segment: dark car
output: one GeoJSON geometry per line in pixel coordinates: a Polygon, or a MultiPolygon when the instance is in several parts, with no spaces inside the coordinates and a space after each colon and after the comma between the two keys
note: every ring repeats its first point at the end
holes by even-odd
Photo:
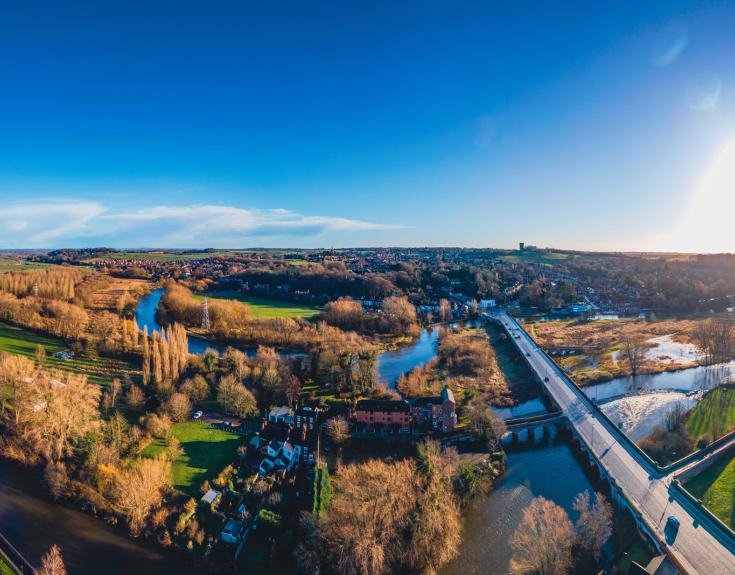
{"type": "Polygon", "coordinates": [[[675,530],[678,530],[680,525],[679,519],[672,515],[670,515],[667,520],[667,524],[672,528],[675,530]]]}

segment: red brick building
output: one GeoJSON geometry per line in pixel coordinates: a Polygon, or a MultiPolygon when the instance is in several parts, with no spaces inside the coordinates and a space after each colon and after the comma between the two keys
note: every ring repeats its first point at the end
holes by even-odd
{"type": "Polygon", "coordinates": [[[411,405],[411,412],[414,423],[417,427],[439,431],[445,433],[453,431],[456,424],[455,400],[452,391],[446,386],[439,396],[421,397],[414,399],[411,405]]]}
{"type": "Polygon", "coordinates": [[[358,401],[354,417],[355,422],[359,428],[369,431],[378,430],[389,430],[395,432],[406,432],[410,430],[410,408],[408,403],[403,400],[372,400],[364,399],[358,401]]]}

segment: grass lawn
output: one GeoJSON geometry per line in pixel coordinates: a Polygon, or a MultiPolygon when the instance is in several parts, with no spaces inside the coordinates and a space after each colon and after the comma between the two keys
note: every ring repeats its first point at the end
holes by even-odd
{"type": "MultiPolygon", "coordinates": [[[[199,496],[199,489],[202,482],[206,479],[213,479],[229,463],[234,460],[241,436],[223,430],[212,428],[205,424],[194,421],[188,421],[175,424],[173,428],[173,434],[178,439],[184,454],[173,463],[173,478],[174,488],[195,498],[199,496]]],[[[165,443],[160,439],[156,439],[142,452],[143,456],[154,456],[165,449],[165,443]]]]}
{"type": "MultiPolygon", "coordinates": [[[[299,317],[306,318],[310,318],[320,313],[322,309],[312,306],[306,306],[295,303],[256,297],[248,296],[236,291],[216,291],[207,293],[206,297],[220,299],[233,299],[241,302],[247,304],[250,308],[254,317],[269,318],[295,318],[299,317]]],[[[196,295],[196,298],[203,299],[205,295],[196,295]]]]}
{"type": "Polygon", "coordinates": [[[718,438],[735,428],[735,389],[727,387],[718,387],[709,392],[692,410],[687,422],[687,431],[694,442],[707,435],[710,441],[718,438]]]}
{"type": "Polygon", "coordinates": [[[0,351],[21,355],[34,359],[38,343],[44,346],[47,355],[46,366],[88,375],[88,381],[107,386],[114,377],[123,377],[126,373],[136,377],[139,371],[137,367],[132,364],[117,359],[101,357],[81,357],[66,361],[52,357],[54,353],[67,348],[66,343],[61,339],[39,334],[33,331],[10,325],[0,322],[0,351]]]}
{"type": "Polygon", "coordinates": [[[706,507],[731,528],[735,526],[735,455],[715,463],[687,483],[686,488],[690,493],[703,502],[706,507]]]}
{"type": "Polygon", "coordinates": [[[1,552],[0,555],[0,575],[17,575],[18,572],[15,569],[1,552]]]}

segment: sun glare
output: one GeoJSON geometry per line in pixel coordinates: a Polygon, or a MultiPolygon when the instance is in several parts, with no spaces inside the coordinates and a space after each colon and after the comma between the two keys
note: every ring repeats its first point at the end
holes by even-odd
{"type": "Polygon", "coordinates": [[[718,154],[702,184],[693,198],[691,207],[671,243],[683,251],[696,252],[735,252],[735,233],[732,228],[735,217],[735,141],[732,141],[718,154]]]}

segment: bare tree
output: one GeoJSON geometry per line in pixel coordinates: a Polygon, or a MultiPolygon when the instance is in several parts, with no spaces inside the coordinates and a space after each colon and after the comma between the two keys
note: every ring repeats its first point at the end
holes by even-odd
{"type": "Polygon", "coordinates": [[[416,506],[417,474],[415,463],[409,459],[391,463],[380,460],[370,460],[364,463],[340,467],[332,483],[334,494],[331,501],[329,515],[320,530],[320,537],[327,556],[325,562],[331,565],[334,572],[350,575],[362,575],[368,573],[379,575],[393,572],[405,557],[402,534],[409,528],[412,514],[416,506]],[[392,485],[401,487],[396,489],[385,488],[392,485]]]}
{"type": "Polygon", "coordinates": [[[521,521],[511,540],[513,555],[510,566],[513,574],[520,575],[530,574],[541,575],[566,575],[572,565],[572,548],[574,540],[574,531],[571,521],[563,508],[542,497],[536,497],[524,510],[521,521]]]}
{"type": "Polygon", "coordinates": [[[234,376],[226,376],[221,379],[219,385],[217,399],[223,410],[228,414],[243,417],[257,412],[257,404],[252,392],[243,385],[235,380],[234,376]]]}
{"type": "Polygon", "coordinates": [[[144,403],[145,399],[143,391],[139,386],[135,385],[131,385],[127,393],[126,399],[129,406],[135,409],[139,407],[144,403]]]}
{"type": "Polygon", "coordinates": [[[41,567],[36,572],[37,575],[66,575],[67,573],[63,560],[59,546],[54,543],[50,549],[43,557],[41,561],[41,567]]]}
{"type": "Polygon", "coordinates": [[[733,322],[728,319],[721,318],[719,319],[710,319],[700,322],[697,326],[694,337],[704,356],[705,363],[710,364],[721,363],[730,360],[732,356],[733,322]]]}
{"type": "Polygon", "coordinates": [[[452,320],[453,316],[452,309],[450,302],[446,299],[441,299],[439,307],[439,318],[442,323],[446,323],[452,320]]]}
{"type": "Polygon", "coordinates": [[[17,417],[16,434],[34,455],[42,454],[47,460],[58,461],[70,452],[73,440],[99,428],[100,422],[98,405],[100,394],[99,387],[88,383],[85,376],[63,372],[56,372],[52,374],[41,372],[36,377],[22,381],[20,387],[16,392],[17,399],[14,404],[17,417]]]}
{"type": "Polygon", "coordinates": [[[573,503],[573,509],[580,514],[575,526],[577,542],[580,548],[592,554],[595,561],[599,561],[602,548],[611,535],[613,514],[611,506],[601,493],[596,493],[594,505],[591,501],[589,491],[583,491],[577,495],[573,503]]]}
{"type": "Polygon", "coordinates": [[[642,339],[631,336],[626,336],[623,342],[623,353],[629,365],[631,371],[631,375],[637,376],[644,360],[647,348],[642,339]]]}
{"type": "Polygon", "coordinates": [[[349,425],[347,421],[344,417],[338,416],[332,418],[327,421],[326,426],[327,433],[330,438],[338,448],[342,447],[350,437],[349,425]]]}
{"type": "Polygon", "coordinates": [[[170,487],[171,477],[171,463],[161,456],[156,458],[141,458],[135,466],[121,470],[117,476],[114,486],[114,499],[121,514],[126,517],[132,533],[138,535],[150,513],[161,504],[164,491],[170,487]]]}
{"type": "Polygon", "coordinates": [[[174,422],[181,422],[188,419],[192,409],[191,403],[187,395],[183,393],[174,393],[164,406],[165,411],[171,418],[174,422]]]}

